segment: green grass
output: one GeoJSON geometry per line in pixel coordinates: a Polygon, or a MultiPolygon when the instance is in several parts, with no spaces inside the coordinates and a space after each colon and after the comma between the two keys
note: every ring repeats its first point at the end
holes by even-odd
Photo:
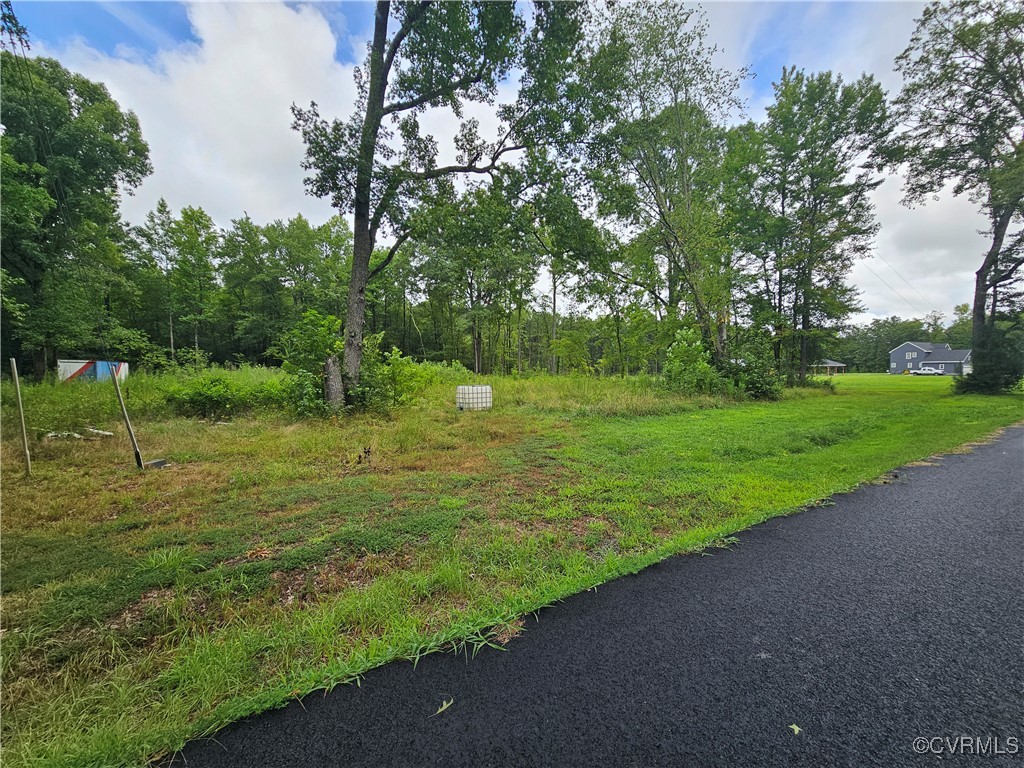
{"type": "MultiPolygon", "coordinates": [[[[118,433],[106,441],[37,441],[31,481],[21,478],[19,443],[3,441],[2,600],[3,745],[6,765],[133,765],[245,715],[282,704],[312,690],[351,681],[375,665],[455,645],[505,641],[517,632],[519,616],[675,553],[714,545],[734,532],[772,516],[789,513],[879,476],[901,464],[955,448],[1024,417],[1022,397],[953,397],[947,380],[850,374],[836,379],[837,394],[815,389],[789,392],[781,402],[732,404],[667,395],[651,381],[571,378],[491,379],[497,406],[491,412],[457,413],[451,386],[437,386],[395,414],[319,422],[240,418],[226,425],[175,418],[140,418],[137,427],[145,456],[170,458],[172,468],[141,474],[134,470],[126,437],[110,415],[88,417],[118,433]]],[[[58,403],[62,392],[33,393],[37,419],[45,396],[58,403]]],[[[4,421],[11,421],[10,399],[4,390],[4,421]]]]}

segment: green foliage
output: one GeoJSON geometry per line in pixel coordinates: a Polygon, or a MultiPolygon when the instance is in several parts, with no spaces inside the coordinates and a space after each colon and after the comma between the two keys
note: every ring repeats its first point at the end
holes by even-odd
{"type": "Polygon", "coordinates": [[[342,321],[331,315],[325,315],[314,309],[306,311],[297,325],[279,338],[271,352],[281,360],[283,369],[288,373],[304,372],[311,375],[322,377],[325,360],[341,351],[342,342],[339,336],[342,321]]]}
{"type": "Polygon", "coordinates": [[[330,415],[330,410],[324,400],[323,383],[323,376],[315,374],[305,370],[298,369],[289,374],[285,387],[288,403],[298,416],[306,418],[320,418],[330,415]]]}
{"type": "Polygon", "coordinates": [[[777,400],[782,397],[785,381],[784,375],[777,368],[770,348],[760,336],[735,349],[736,358],[719,367],[723,375],[730,380],[735,388],[755,400],[777,400]]]}
{"type": "MultiPolygon", "coordinates": [[[[382,4],[376,5],[375,31],[364,68],[355,69],[362,105],[346,121],[322,119],[315,102],[307,109],[293,107],[294,124],[306,143],[307,189],[317,196],[330,199],[340,213],[352,211],[355,226],[349,302],[345,323],[351,342],[345,346],[343,363],[344,399],[357,400],[362,364],[365,311],[364,297],[371,279],[386,268],[412,230],[410,215],[416,203],[450,191],[453,175],[497,171],[505,154],[531,148],[538,157],[550,146],[568,143],[567,126],[581,126],[582,120],[566,120],[566,109],[574,104],[567,89],[582,39],[584,6],[570,2],[538,5],[529,26],[521,8],[513,3],[382,4]],[[520,68],[518,99],[497,109],[501,139],[490,143],[480,135],[478,119],[463,118],[465,103],[494,101],[499,86],[514,68],[520,68]],[[457,161],[450,165],[437,164],[438,144],[435,137],[421,133],[420,116],[426,107],[451,107],[461,120],[454,140],[457,161]],[[378,230],[382,224],[400,234],[386,257],[371,269],[378,230]],[[395,18],[396,30],[389,31],[389,14],[395,18]]],[[[477,327],[476,370],[481,370],[477,327]]],[[[341,400],[341,393],[331,392],[332,399],[341,400]]]]}
{"type": "Polygon", "coordinates": [[[206,369],[187,377],[169,391],[168,400],[181,415],[213,419],[222,419],[259,409],[279,410],[284,404],[286,390],[278,377],[250,376],[243,368],[242,375],[234,375],[230,372],[218,369],[206,369]]]}
{"type": "Polygon", "coordinates": [[[726,358],[723,322],[734,289],[735,276],[719,197],[727,176],[724,169],[725,125],[739,106],[738,89],[745,72],[734,73],[715,67],[703,12],[671,2],[613,6],[590,65],[601,108],[596,139],[589,145],[591,173],[601,210],[640,230],[622,254],[623,266],[608,265],[610,275],[628,273],[636,285],[656,294],[669,315],[681,315],[686,304],[693,315],[688,320],[697,327],[716,365],[726,358]]]}
{"type": "Polygon", "coordinates": [[[282,368],[289,376],[287,387],[289,403],[298,415],[306,417],[328,416],[329,409],[324,401],[324,367],[328,358],[340,354],[343,343],[339,335],[341,320],[312,309],[306,311],[296,326],[282,334],[270,352],[282,360],[282,368]]]}
{"type": "Polygon", "coordinates": [[[406,401],[426,383],[415,361],[405,357],[394,347],[390,353],[384,354],[381,348],[383,332],[365,337],[363,343],[363,353],[360,382],[355,394],[353,405],[357,408],[371,410],[385,411],[394,406],[406,401]]]}
{"type": "Polygon", "coordinates": [[[121,323],[104,308],[103,297],[132,289],[121,280],[125,260],[119,246],[122,230],[117,208],[120,192],[136,187],[151,170],[147,149],[135,114],[121,109],[104,86],[67,70],[55,60],[46,58],[24,59],[5,49],[0,55],[4,76],[0,82],[4,130],[0,143],[2,159],[0,206],[0,269],[22,281],[5,285],[3,347],[44,354],[53,349],[100,348],[103,333],[121,323]]]}
{"type": "Polygon", "coordinates": [[[851,84],[831,72],[812,73],[786,67],[775,87],[775,98],[764,124],[737,129],[732,137],[735,182],[728,198],[735,246],[756,265],[747,300],[756,325],[769,330],[779,350],[779,360],[790,381],[804,377],[848,316],[858,308],[857,292],[846,282],[854,260],[869,253],[878,227],[870,194],[883,180],[870,156],[891,133],[893,126],[880,85],[867,74],[851,84]]]}
{"type": "Polygon", "coordinates": [[[961,394],[996,394],[1020,389],[1024,383],[1024,338],[1020,332],[1009,332],[1002,327],[986,325],[982,328],[980,338],[981,344],[975,347],[972,354],[973,366],[972,372],[966,375],[955,377],[954,390],[961,394]]]}
{"type": "Polygon", "coordinates": [[[980,259],[972,308],[972,339],[974,372],[956,384],[961,391],[996,392],[1014,385],[1019,373],[1019,352],[1010,350],[1002,341],[996,324],[1004,315],[1018,315],[1009,300],[1024,260],[1024,113],[1024,69],[1020,65],[1024,51],[1024,12],[1018,4],[989,0],[956,0],[930,3],[923,11],[907,49],[895,60],[905,85],[894,103],[907,130],[900,133],[887,152],[888,159],[906,168],[907,202],[918,203],[951,184],[955,194],[966,194],[988,219],[990,246],[980,259]]]}
{"type": "Polygon", "coordinates": [[[678,330],[674,342],[668,351],[664,369],[664,381],[670,389],[687,394],[719,395],[728,392],[728,383],[710,363],[710,354],[703,345],[699,332],[695,329],[686,328],[678,330]]]}

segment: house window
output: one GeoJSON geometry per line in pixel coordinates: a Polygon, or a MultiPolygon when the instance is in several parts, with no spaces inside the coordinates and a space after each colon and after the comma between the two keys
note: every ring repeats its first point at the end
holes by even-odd
{"type": "Polygon", "coordinates": [[[912,358],[912,353],[908,351],[906,354],[906,359],[909,360],[912,358]]]}
{"type": "Polygon", "coordinates": [[[940,370],[944,370],[944,364],[938,364],[939,371],[940,370]]]}
{"type": "Polygon", "coordinates": [[[913,357],[913,358],[917,358],[918,354],[916,351],[912,353],[913,357]]]}
{"type": "Polygon", "coordinates": [[[894,369],[896,368],[896,363],[891,363],[891,368],[894,369]]]}

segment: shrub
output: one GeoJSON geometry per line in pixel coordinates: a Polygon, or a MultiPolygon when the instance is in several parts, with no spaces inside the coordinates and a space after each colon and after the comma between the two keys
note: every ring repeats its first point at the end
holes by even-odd
{"type": "Polygon", "coordinates": [[[339,335],[341,320],[332,315],[325,315],[315,310],[307,310],[296,326],[282,335],[271,349],[270,353],[282,360],[282,368],[288,376],[286,388],[286,399],[293,410],[302,417],[326,416],[330,411],[324,399],[324,366],[327,359],[342,352],[343,342],[339,335]]]}
{"type": "Polygon", "coordinates": [[[324,417],[329,415],[330,409],[324,399],[323,386],[323,375],[316,375],[308,371],[300,369],[288,374],[285,389],[285,396],[288,404],[297,415],[304,418],[324,417]]]}
{"type": "Polygon", "coordinates": [[[710,363],[710,356],[703,346],[698,332],[692,329],[681,329],[676,333],[675,341],[668,350],[664,370],[664,381],[670,389],[687,394],[717,395],[727,393],[729,389],[728,383],[710,363]]]}
{"type": "Polygon", "coordinates": [[[777,369],[770,349],[763,339],[752,339],[736,350],[737,360],[728,362],[722,369],[722,374],[732,382],[735,388],[741,391],[751,398],[757,400],[776,400],[781,397],[784,387],[784,378],[777,369]]]}
{"type": "Polygon", "coordinates": [[[215,419],[228,417],[256,409],[281,407],[287,397],[287,390],[276,376],[251,376],[252,368],[245,366],[238,372],[230,372],[219,369],[209,369],[182,380],[168,392],[168,400],[181,415],[215,419]]]}

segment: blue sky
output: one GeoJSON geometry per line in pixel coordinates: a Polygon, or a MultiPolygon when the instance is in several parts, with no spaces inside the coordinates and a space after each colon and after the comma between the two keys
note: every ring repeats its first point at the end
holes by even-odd
{"type": "MultiPolygon", "coordinates": [[[[78,37],[96,50],[108,55],[115,55],[126,46],[149,58],[171,45],[199,42],[189,18],[187,4],[178,2],[123,0],[111,0],[96,2],[78,2],[35,0],[19,2],[15,0],[14,5],[20,20],[29,30],[32,38],[55,48],[66,46],[78,37]]],[[[316,7],[340,34],[368,34],[372,27],[373,2],[316,3],[316,7]]],[[[354,57],[349,46],[339,46],[338,60],[350,64],[354,57]]]]}
{"type": "MultiPolygon", "coordinates": [[[[15,1],[16,11],[32,37],[50,49],[61,49],[78,40],[107,56],[132,55],[151,60],[159,51],[178,45],[200,43],[189,17],[188,4],[180,2],[113,0],[103,2],[15,1]]],[[[754,76],[750,85],[754,98],[770,96],[772,83],[784,66],[801,63],[791,59],[792,34],[807,29],[808,3],[786,2],[776,4],[760,3],[761,8],[771,7],[771,14],[755,29],[744,63],[754,76]]],[[[345,41],[350,36],[367,38],[372,28],[374,4],[368,0],[336,3],[319,2],[312,5],[329,23],[340,41],[335,56],[340,63],[357,63],[354,48],[345,41]]],[[[815,3],[814,25],[823,45],[842,27],[855,18],[862,3],[849,2],[815,3]]],[[[742,13],[746,3],[718,3],[711,5],[742,13]]],[[[289,7],[303,4],[288,2],[289,7]]]]}
{"type": "MultiPolygon", "coordinates": [[[[264,222],[301,213],[317,223],[334,214],[327,202],[305,195],[300,165],[304,146],[291,128],[290,105],[317,102],[326,116],[345,116],[356,102],[352,68],[361,62],[372,27],[373,2],[307,4],[272,0],[257,2],[46,2],[14,0],[14,10],[28,29],[35,54],[53,56],[69,68],[107,85],[117,102],[138,114],[155,169],[133,196],[124,198],[121,209],[127,220],[138,223],[162,196],[175,208],[200,204],[224,227],[245,211],[264,222]]],[[[754,76],[742,86],[749,118],[761,119],[772,98],[772,84],[784,66],[839,72],[848,80],[870,71],[891,94],[901,86],[892,61],[906,45],[923,4],[906,2],[764,2],[705,2],[710,40],[721,50],[716,63],[731,70],[748,67],[754,76]]],[[[939,201],[912,211],[900,205],[900,178],[891,178],[874,195],[881,231],[876,242],[877,256],[857,263],[852,274],[868,309],[862,319],[889,315],[920,316],[933,309],[950,314],[953,306],[970,298],[971,273],[985,242],[975,232],[985,226],[969,202],[941,194],[939,201]]],[[[438,137],[442,153],[449,151],[458,121],[452,115],[434,111],[424,117],[424,127],[438,137]]],[[[476,104],[466,111],[485,129],[498,130],[494,109],[476,104]]]]}

